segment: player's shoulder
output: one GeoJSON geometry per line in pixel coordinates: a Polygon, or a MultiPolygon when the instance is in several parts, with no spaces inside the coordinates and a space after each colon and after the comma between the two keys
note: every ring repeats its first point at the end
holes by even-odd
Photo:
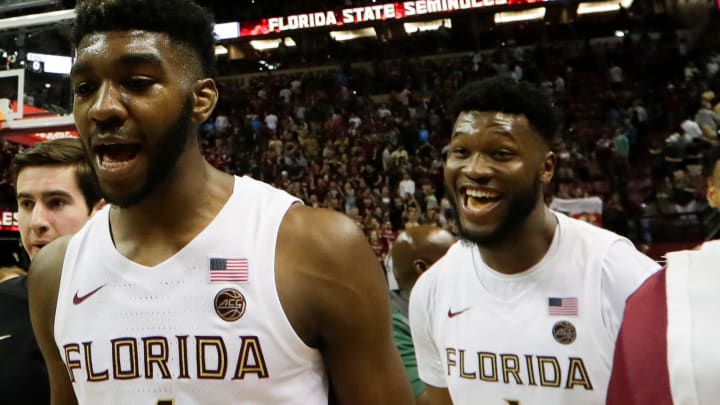
{"type": "Polygon", "coordinates": [[[562,213],[554,212],[561,228],[569,237],[572,240],[579,243],[592,243],[604,242],[611,244],[615,242],[626,238],[616,233],[593,224],[577,219],[568,216],[562,213]]]}
{"type": "Polygon", "coordinates": [[[604,258],[625,255],[630,255],[645,256],[636,249],[634,245],[628,238],[596,225],[555,212],[562,234],[562,244],[567,248],[578,251],[592,253],[594,257],[604,258]]]}
{"type": "Polygon", "coordinates": [[[693,257],[716,256],[720,254],[720,240],[711,240],[703,243],[692,249],[673,251],[666,254],[669,260],[672,257],[678,257],[682,256],[693,257]]]}
{"type": "Polygon", "coordinates": [[[233,194],[247,196],[252,199],[253,203],[261,208],[263,212],[281,207],[282,211],[286,208],[286,204],[300,202],[300,200],[286,191],[267,183],[253,178],[246,175],[244,176],[233,176],[234,179],[233,194]]]}
{"type": "Polygon", "coordinates": [[[356,282],[361,284],[368,273],[382,273],[380,265],[363,232],[349,217],[329,209],[315,208],[297,204],[291,207],[286,213],[279,230],[276,249],[278,267],[277,271],[284,273],[291,271],[293,279],[298,282],[302,279],[315,279],[319,277],[332,279],[343,284],[356,282]]]}
{"type": "Polygon", "coordinates": [[[59,286],[63,263],[68,246],[72,238],[72,235],[66,235],[56,239],[44,247],[34,256],[28,272],[28,283],[30,296],[49,297],[56,296],[59,286]]]}
{"type": "Polygon", "coordinates": [[[626,310],[628,311],[633,310],[654,309],[658,308],[658,303],[665,303],[667,268],[664,267],[648,277],[632,294],[628,296],[626,310]]]}
{"type": "Polygon", "coordinates": [[[714,274],[716,270],[716,264],[720,259],[720,241],[707,241],[693,250],[682,250],[669,252],[665,255],[667,260],[666,263],[667,272],[674,278],[679,277],[687,277],[688,272],[692,272],[697,275],[703,273],[714,274]]]}
{"type": "Polygon", "coordinates": [[[328,253],[337,252],[337,249],[365,240],[364,235],[358,225],[348,217],[334,210],[310,207],[300,204],[295,204],[289,208],[283,219],[280,231],[283,237],[292,238],[294,246],[302,247],[302,249],[309,249],[305,252],[317,251],[321,253],[328,253]]]}

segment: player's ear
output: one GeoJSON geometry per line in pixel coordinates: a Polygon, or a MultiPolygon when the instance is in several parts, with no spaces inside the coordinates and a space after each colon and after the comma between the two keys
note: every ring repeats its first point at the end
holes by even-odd
{"type": "Polygon", "coordinates": [[[102,209],[106,204],[106,200],[102,198],[97,202],[96,202],[91,211],[90,215],[91,217],[96,213],[102,209]]]}
{"type": "Polygon", "coordinates": [[[549,149],[545,154],[540,171],[540,179],[543,184],[548,184],[552,179],[556,166],[557,159],[555,153],[549,149]]]}
{"type": "Polygon", "coordinates": [[[208,78],[204,78],[196,81],[193,91],[193,118],[196,123],[203,123],[210,117],[217,103],[219,95],[216,85],[213,79],[208,78]]]}
{"type": "Polygon", "coordinates": [[[417,259],[413,261],[413,267],[417,275],[421,274],[429,268],[428,264],[425,260],[421,259],[417,259]]]}
{"type": "Polygon", "coordinates": [[[709,185],[706,195],[709,205],[714,208],[719,209],[720,207],[720,191],[718,188],[713,185],[709,185]]]}

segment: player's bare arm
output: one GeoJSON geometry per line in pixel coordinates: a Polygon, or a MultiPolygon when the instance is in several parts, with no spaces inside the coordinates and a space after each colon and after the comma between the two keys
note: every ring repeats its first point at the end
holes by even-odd
{"type": "Polygon", "coordinates": [[[425,391],[415,398],[415,404],[418,405],[431,405],[429,397],[427,391],[425,391]]]}
{"type": "Polygon", "coordinates": [[[375,257],[357,225],[348,218],[330,210],[297,206],[289,210],[281,226],[278,238],[276,265],[278,293],[288,318],[301,339],[307,344],[320,350],[327,368],[331,387],[339,404],[413,404],[413,396],[398,352],[392,340],[390,303],[383,274],[375,257]]]}
{"type": "Polygon", "coordinates": [[[426,384],[426,393],[429,401],[429,405],[452,405],[452,401],[449,392],[448,388],[440,388],[429,385],[426,384]]]}
{"type": "Polygon", "coordinates": [[[50,383],[52,405],[70,405],[77,404],[70,379],[65,364],[61,358],[55,342],[54,333],[54,320],[59,286],[64,255],[70,238],[66,236],[57,239],[39,251],[33,259],[29,273],[29,300],[31,320],[34,332],[47,366],[50,383]]]}

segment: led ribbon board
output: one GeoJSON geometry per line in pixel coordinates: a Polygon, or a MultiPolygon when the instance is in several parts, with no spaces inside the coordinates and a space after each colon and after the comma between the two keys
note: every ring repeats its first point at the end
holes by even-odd
{"type": "Polygon", "coordinates": [[[368,6],[347,8],[340,10],[311,12],[279,17],[272,17],[256,21],[240,23],[240,38],[247,37],[260,36],[289,31],[326,27],[337,28],[374,21],[397,20],[431,14],[446,13],[501,6],[548,3],[555,0],[417,0],[411,1],[390,3],[368,6]]]}

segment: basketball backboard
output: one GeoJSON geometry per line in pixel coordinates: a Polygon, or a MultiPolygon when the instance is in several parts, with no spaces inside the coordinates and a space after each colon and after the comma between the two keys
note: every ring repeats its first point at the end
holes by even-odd
{"type": "Polygon", "coordinates": [[[23,118],[24,112],[24,99],[25,73],[25,69],[12,69],[8,70],[0,71],[0,114],[2,122],[17,120],[23,118]]]}

